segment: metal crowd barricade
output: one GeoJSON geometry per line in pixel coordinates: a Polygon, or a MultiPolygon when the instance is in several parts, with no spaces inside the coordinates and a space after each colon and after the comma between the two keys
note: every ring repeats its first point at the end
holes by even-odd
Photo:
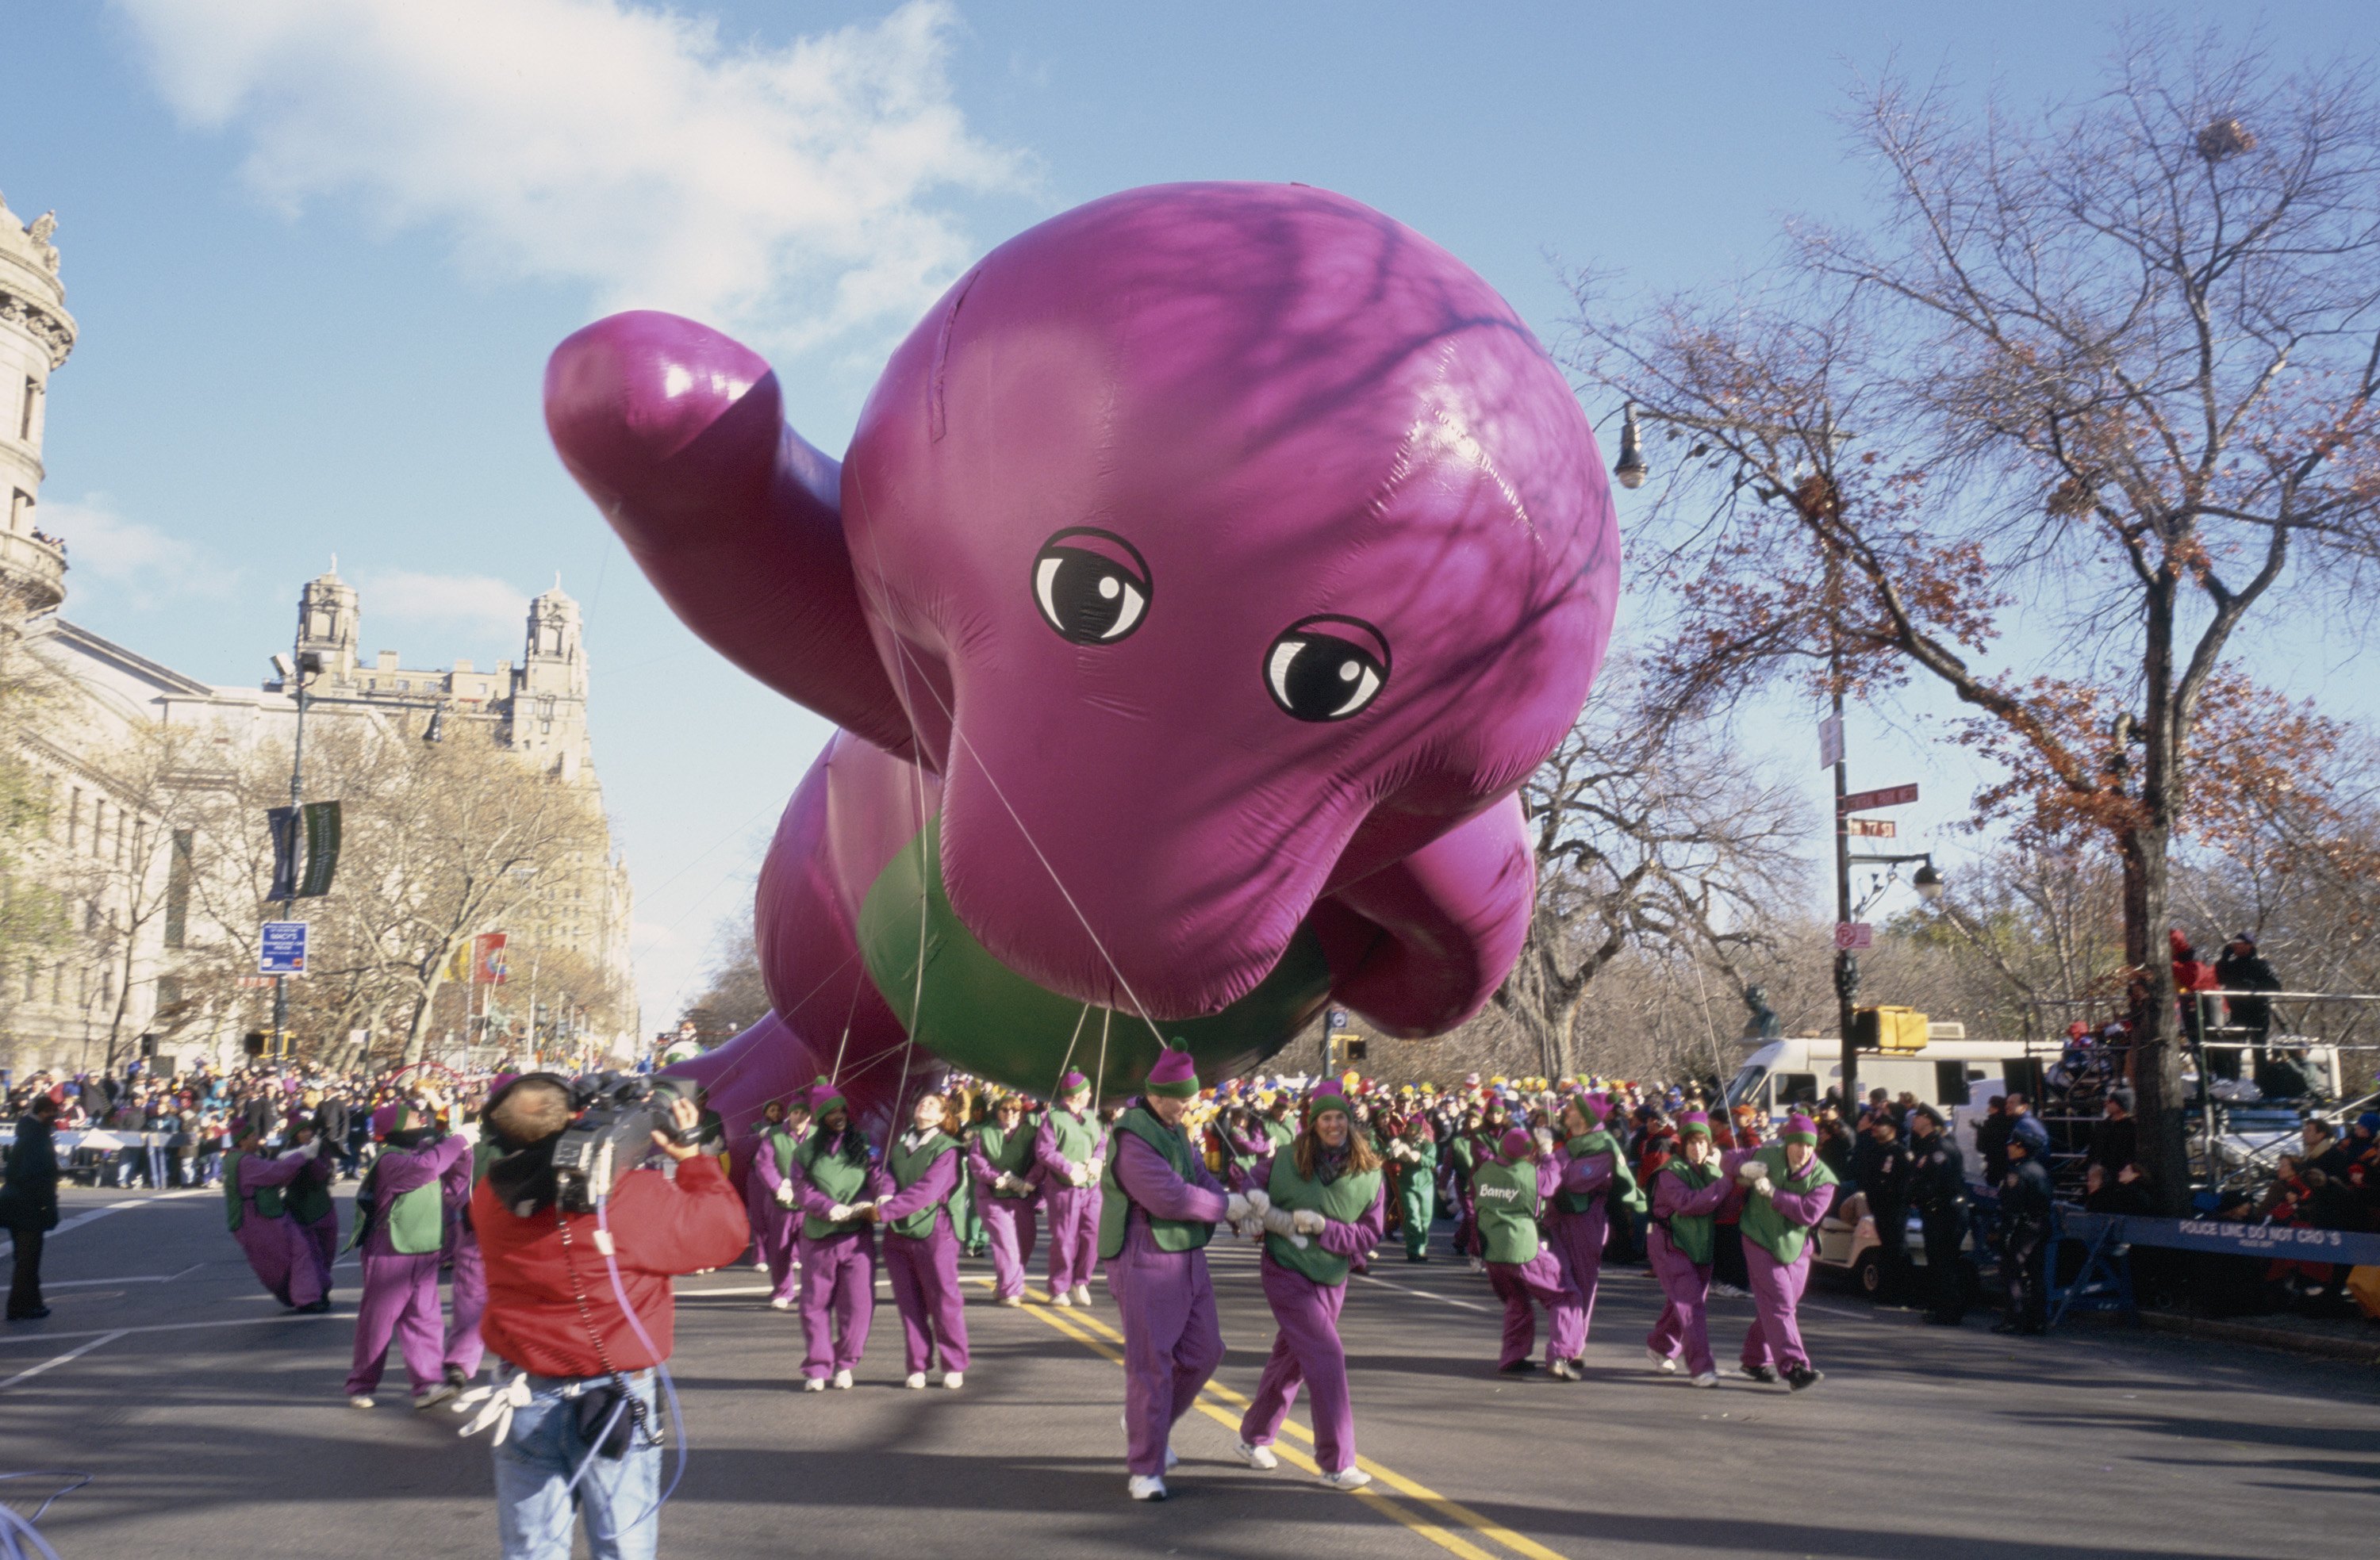
{"type": "Polygon", "coordinates": [[[2124,1240],[2122,1216],[2093,1214],[2060,1203],[2054,1208],[2048,1248],[2045,1255],[2046,1326],[2053,1330],[2072,1312],[2119,1313],[2129,1323],[2136,1312],[2129,1254],[2129,1242],[2124,1240]],[[2082,1258],[2071,1278],[2061,1280],[2061,1247],[2070,1243],[2082,1246],[2082,1258]]]}
{"type": "Polygon", "coordinates": [[[2380,1234],[2201,1219],[2173,1219],[2090,1213],[2060,1204],[2054,1213],[2046,1280],[2047,1323],[2053,1328],[2073,1310],[2119,1312],[2129,1318],[2134,1310],[2128,1249],[2141,1246],[2271,1260],[2325,1263],[2342,1266],[2380,1265],[2380,1234]],[[2081,1242],[2085,1252],[2074,1278],[2061,1286],[2058,1281],[2058,1247],[2061,1241],[2081,1242]]]}

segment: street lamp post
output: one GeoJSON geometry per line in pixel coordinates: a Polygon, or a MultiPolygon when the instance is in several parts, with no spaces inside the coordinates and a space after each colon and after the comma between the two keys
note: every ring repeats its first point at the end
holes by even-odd
{"type": "MultiPolygon", "coordinates": [[[[274,658],[276,668],[284,671],[285,680],[293,690],[296,714],[289,790],[289,805],[293,829],[301,814],[303,783],[303,730],[308,702],[307,678],[321,670],[320,654],[301,649],[303,623],[290,659],[274,658]]],[[[288,1054],[286,973],[277,973],[273,975],[273,1024],[269,1050],[271,1059],[285,1059],[288,1054]]],[[[284,881],[287,892],[276,901],[284,922],[294,917],[294,902],[298,887],[298,874],[293,861],[284,881]]]]}

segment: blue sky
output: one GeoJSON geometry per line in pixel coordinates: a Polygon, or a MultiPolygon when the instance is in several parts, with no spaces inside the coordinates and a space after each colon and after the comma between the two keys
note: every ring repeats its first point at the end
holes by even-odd
{"type": "MultiPolygon", "coordinates": [[[[1888,62],[2028,100],[2087,88],[2115,11],[2088,6],[1228,4],[690,4],[673,20],[609,0],[124,0],[11,7],[0,41],[11,112],[0,117],[0,188],[22,218],[54,208],[80,345],[51,387],[44,516],[72,547],[69,616],[199,677],[247,683],[287,639],[297,587],[334,553],[364,592],[366,650],[397,648],[410,666],[517,654],[521,604],[557,573],[588,611],[598,766],[637,886],[640,982],[648,1029],[673,1017],[824,727],[722,664],[671,619],[552,455],[538,410],[540,367],[558,338],[612,307],[665,306],[720,320],[772,356],[804,435],[838,451],[885,351],[975,253],[1049,214],[1120,187],[1195,176],[1300,180],[1361,198],[1444,244],[1496,284],[1549,340],[1564,318],[1554,259],[1685,285],[1757,264],[1785,212],[1848,212],[1862,187],[1831,121],[1847,79],[1888,62]]],[[[1920,726],[1854,716],[1862,783],[1925,782],[1920,826],[1958,817],[1974,774],[1920,726]]],[[[2279,41],[2370,53],[2380,41],[2380,6],[2303,3],[2272,12],[2279,41]]],[[[1773,709],[1752,734],[1822,789],[1801,713],[1773,709]]],[[[2153,13],[2237,27],[2254,12],[2210,4],[2153,13]]],[[[2293,685],[2319,695],[2343,672],[2309,653],[2293,685]]]]}

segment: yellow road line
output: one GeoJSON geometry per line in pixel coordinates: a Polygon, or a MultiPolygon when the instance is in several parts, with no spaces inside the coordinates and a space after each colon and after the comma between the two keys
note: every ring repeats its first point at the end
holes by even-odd
{"type": "MultiPolygon", "coordinates": [[[[1565,1560],[1560,1554],[1361,1455],[1357,1464],[1377,1480],[1426,1506],[1449,1522],[1464,1527],[1529,1560],[1565,1560]]],[[[1028,1289],[1027,1298],[1040,1303],[1021,1308],[1112,1362],[1122,1365],[1122,1334],[1087,1309],[1051,1307],[1045,1291],[1028,1289]]],[[[1354,1492],[1405,1526],[1465,1560],[1499,1560],[1455,1533],[1412,1512],[1374,1490],[1354,1492]]],[[[1200,1395],[1230,1407],[1245,1408],[1250,1399],[1232,1389],[1210,1381],[1200,1395]]],[[[1319,1477],[1320,1466],[1305,1453],[1276,1442],[1274,1451],[1294,1466],[1319,1477]]],[[[1198,1410],[1232,1431],[1236,1441],[1240,1418],[1203,1400],[1196,1404],[1198,1410]]],[[[1281,1428],[1311,1445],[1313,1432],[1294,1418],[1286,1418],[1281,1428]]],[[[970,1281],[990,1288],[990,1279],[977,1278],[970,1281]]]]}

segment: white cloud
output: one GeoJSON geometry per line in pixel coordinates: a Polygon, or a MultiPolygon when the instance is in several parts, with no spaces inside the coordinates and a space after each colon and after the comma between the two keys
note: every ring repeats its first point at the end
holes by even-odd
{"type": "Polygon", "coordinates": [[[480,635],[517,641],[524,633],[529,596],[504,580],[479,574],[441,574],[420,572],[400,571],[369,575],[358,583],[358,607],[367,623],[386,617],[411,623],[458,625],[480,635]]]}
{"type": "Polygon", "coordinates": [[[79,578],[100,581],[133,605],[145,607],[172,597],[223,597],[236,585],[237,574],[196,544],[122,515],[105,492],[90,492],[80,501],[46,500],[38,506],[37,523],[42,530],[63,538],[67,548],[69,600],[79,578]]]}
{"type": "Polygon", "coordinates": [[[944,66],[955,16],[944,0],[911,0],[881,19],[772,46],[722,42],[716,22],[613,0],[116,0],[144,45],[157,87],[188,124],[249,137],[248,175],[265,196],[294,209],[310,197],[353,195],[387,225],[444,228],[467,267],[492,275],[587,283],[602,308],[663,307],[704,318],[788,347],[890,320],[902,325],[973,256],[974,245],[936,200],[955,191],[1015,187],[1019,159],[973,136],[953,101],[944,66]]]}

